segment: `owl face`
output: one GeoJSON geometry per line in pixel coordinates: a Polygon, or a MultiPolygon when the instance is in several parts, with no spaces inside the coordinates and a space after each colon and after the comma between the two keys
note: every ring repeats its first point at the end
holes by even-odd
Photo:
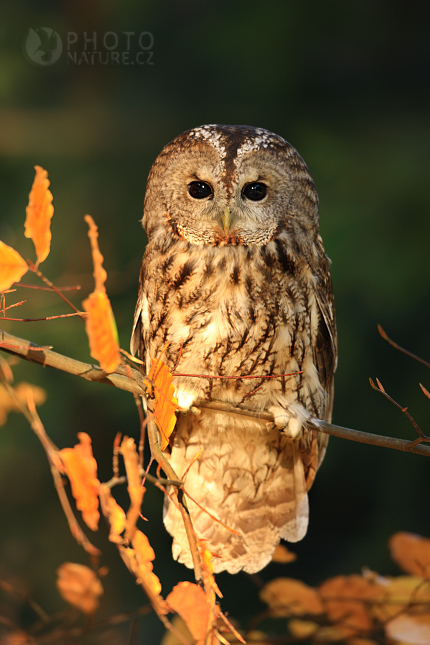
{"type": "Polygon", "coordinates": [[[295,236],[304,236],[308,241],[314,239],[318,229],[318,202],[314,185],[304,162],[294,148],[281,137],[263,129],[241,126],[207,125],[183,133],[164,148],[152,167],[148,180],[143,222],[149,237],[158,229],[168,227],[174,235],[196,245],[226,246],[235,245],[260,246],[268,243],[285,229],[295,236]]]}

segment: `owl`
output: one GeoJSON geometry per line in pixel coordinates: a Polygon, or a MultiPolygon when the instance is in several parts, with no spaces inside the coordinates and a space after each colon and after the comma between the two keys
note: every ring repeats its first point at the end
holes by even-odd
{"type": "MultiPolygon", "coordinates": [[[[329,265],[319,233],[318,198],[312,178],[301,156],[285,139],[264,129],[245,126],[205,125],[181,134],[164,148],[150,169],[145,196],[143,223],[148,240],[143,260],[131,345],[132,354],[137,350],[146,370],[167,344],[164,357],[171,371],[180,410],[166,455],[179,478],[184,478],[187,503],[196,534],[213,555],[214,571],[255,573],[268,564],[281,538],[293,543],[303,538],[308,526],[308,491],[324,456],[328,438],[307,422],[311,417],[331,421],[337,346],[334,308],[329,265]],[[204,407],[209,401],[240,405],[252,413],[247,416],[204,407]],[[263,412],[273,415],[273,424],[257,416],[263,412]]],[[[166,496],[163,522],[173,538],[173,557],[192,568],[192,558],[179,509],[166,496]]]]}

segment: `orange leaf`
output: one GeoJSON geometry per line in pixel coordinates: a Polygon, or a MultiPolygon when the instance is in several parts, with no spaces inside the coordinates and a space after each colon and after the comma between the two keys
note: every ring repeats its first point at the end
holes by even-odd
{"type": "Polygon", "coordinates": [[[304,583],[298,580],[287,578],[277,578],[267,583],[260,592],[260,598],[269,605],[271,615],[278,617],[298,616],[305,614],[321,614],[324,610],[317,591],[304,583]]]}
{"type": "MultiPolygon", "coordinates": [[[[37,386],[29,384],[25,382],[20,382],[14,390],[16,395],[22,403],[27,404],[29,394],[31,393],[35,405],[42,405],[46,400],[46,391],[37,386]]],[[[6,389],[0,386],[0,426],[6,422],[8,413],[11,411],[19,411],[20,409],[18,406],[8,393],[6,389]]]]}
{"type": "Polygon", "coordinates": [[[121,444],[121,452],[123,456],[127,475],[128,486],[127,488],[130,498],[131,504],[127,513],[125,537],[129,540],[132,540],[136,530],[136,524],[137,520],[140,515],[140,509],[145,489],[142,485],[142,478],[139,472],[139,461],[134,440],[128,437],[124,437],[121,444]]]}
{"type": "Polygon", "coordinates": [[[11,285],[15,282],[18,282],[28,270],[28,265],[18,252],[9,246],[0,241],[0,292],[8,290],[11,285]]]}
{"type": "Polygon", "coordinates": [[[297,555],[289,550],[285,545],[277,544],[274,552],[272,558],[273,562],[283,563],[287,563],[295,561],[297,559],[297,555]]]}
{"type": "MultiPolygon", "coordinates": [[[[193,583],[183,581],[174,587],[171,593],[167,596],[166,601],[172,610],[178,613],[184,621],[189,629],[194,639],[199,642],[205,640],[209,621],[211,618],[210,613],[212,609],[211,604],[202,588],[193,583]]],[[[212,626],[219,614],[219,607],[215,604],[212,620],[212,626]]]]}
{"type": "Polygon", "coordinates": [[[427,577],[430,573],[430,540],[422,537],[418,535],[406,532],[398,532],[390,538],[389,543],[390,554],[393,559],[405,572],[422,577],[427,577]]]}
{"type": "Polygon", "coordinates": [[[99,606],[98,597],[103,594],[103,588],[99,579],[93,570],[83,565],[74,563],[66,562],[57,569],[58,578],[57,581],[57,586],[63,598],[72,605],[76,607],[86,614],[91,616],[99,606]]]}
{"type": "Polygon", "coordinates": [[[174,395],[175,390],[172,381],[172,376],[166,364],[162,361],[158,359],[151,359],[151,368],[147,377],[152,380],[154,384],[154,391],[155,399],[154,414],[161,436],[161,449],[165,450],[169,442],[169,438],[176,424],[176,417],[175,412],[178,408],[178,402],[174,395]]]}
{"type": "Polygon", "coordinates": [[[88,316],[86,320],[86,331],[89,339],[91,356],[100,362],[100,367],[106,372],[110,373],[114,371],[120,362],[120,358],[118,338],[116,326],[110,302],[105,292],[99,291],[94,291],[83,303],[83,308],[87,312],[88,316]]]}
{"type": "Polygon", "coordinates": [[[160,595],[161,589],[161,585],[159,579],[153,572],[153,567],[152,562],[156,556],[146,536],[141,531],[137,530],[132,541],[132,548],[120,547],[120,552],[127,565],[137,578],[137,582],[141,584],[145,590],[151,602],[159,612],[164,613],[168,611],[164,601],[160,595]]]}
{"type": "Polygon", "coordinates": [[[381,600],[384,596],[385,590],[383,586],[374,581],[365,578],[359,575],[350,575],[348,576],[338,576],[325,581],[319,588],[320,594],[324,602],[329,619],[340,629],[344,636],[348,636],[372,629],[373,623],[369,605],[373,601],[381,600]]]}
{"type": "Polygon", "coordinates": [[[114,371],[121,361],[119,350],[118,334],[110,302],[104,285],[107,275],[102,265],[103,259],[98,246],[98,229],[90,215],[86,215],[85,219],[89,226],[88,234],[91,242],[94,269],[95,289],[83,303],[83,308],[87,312],[86,329],[90,345],[91,356],[100,362],[100,367],[109,374],[114,371]]]}
{"type": "Polygon", "coordinates": [[[39,166],[35,166],[36,174],[29,197],[29,203],[26,209],[25,236],[32,239],[35,246],[38,264],[44,261],[50,252],[51,234],[50,225],[54,210],[52,203],[53,196],[49,189],[48,172],[39,166]]]}
{"type": "Polygon", "coordinates": [[[93,456],[91,445],[91,439],[88,434],[82,432],[77,434],[81,443],[72,448],[67,448],[60,450],[60,454],[65,470],[66,474],[70,481],[73,496],[76,501],[76,506],[82,513],[83,519],[89,528],[93,530],[97,530],[100,515],[98,509],[98,498],[100,483],[97,477],[97,463],[93,456]]]}
{"type": "Polygon", "coordinates": [[[125,530],[126,516],[124,511],[118,504],[114,498],[109,487],[105,484],[101,484],[99,492],[101,507],[104,515],[108,520],[110,528],[109,540],[114,543],[122,543],[123,539],[120,534],[125,530]]]}

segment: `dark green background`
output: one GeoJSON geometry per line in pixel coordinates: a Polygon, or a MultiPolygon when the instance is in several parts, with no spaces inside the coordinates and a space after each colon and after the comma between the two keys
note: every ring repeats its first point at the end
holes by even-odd
{"type": "MultiPolygon", "coordinates": [[[[278,2],[128,1],[9,2],[0,3],[0,239],[34,260],[33,244],[23,236],[25,209],[36,163],[49,171],[55,207],[52,250],[41,270],[58,285],[82,284],[82,291],[73,298],[78,306],[92,288],[92,265],[83,214],[90,213],[98,224],[111,298],[123,348],[128,346],[145,237],[139,223],[147,174],[159,150],[179,132],[204,123],[248,124],[268,128],[289,140],[306,160],[319,192],[322,234],[332,267],[339,335],[339,365],[336,378],[334,423],[386,435],[414,438],[414,430],[403,415],[368,386],[368,376],[379,377],[390,394],[409,409],[425,433],[430,402],[419,392],[418,381],[430,388],[429,370],[391,349],[377,334],[377,322],[397,341],[423,357],[430,358],[429,256],[429,30],[430,6],[427,2],[375,1],[278,2]],[[119,52],[126,49],[121,32],[151,32],[154,38],[152,65],[68,65],[66,51],[54,65],[42,68],[29,63],[22,50],[30,27],[53,27],[66,44],[67,32],[76,32],[82,45],[83,32],[96,32],[99,43],[108,30],[120,36],[119,52]]],[[[364,564],[381,573],[397,573],[387,551],[387,539],[399,529],[430,535],[428,503],[429,469],[426,458],[332,438],[325,461],[310,495],[311,515],[308,536],[294,548],[299,557],[292,566],[271,565],[259,575],[262,580],[285,574],[315,585],[331,575],[359,572],[364,564]]],[[[28,591],[50,614],[64,606],[55,589],[55,569],[66,560],[88,563],[86,556],[74,543],[59,506],[43,450],[22,417],[14,413],[0,432],[0,576],[28,591]]],[[[23,362],[15,368],[16,380],[27,380],[45,387],[49,398],[39,412],[50,436],[59,447],[74,445],[78,431],[91,433],[102,480],[109,479],[112,442],[117,431],[138,436],[138,419],[131,396],[23,362]]],[[[83,360],[90,360],[86,337],[79,319],[37,323],[3,323],[5,330],[83,360]]],[[[103,551],[102,563],[110,567],[100,618],[138,607],[147,601],[123,566],[103,531],[91,537],[103,551]]],[[[156,551],[155,572],[160,576],[165,594],[190,572],[170,559],[170,541],[161,523],[161,495],[149,488],[143,509],[150,521],[144,527],[156,551]]],[[[248,576],[222,574],[218,581],[225,595],[223,607],[245,625],[261,608],[254,583],[248,576]]],[[[13,314],[36,317],[68,312],[57,296],[21,291],[8,297],[8,304],[27,297],[29,302],[13,314]]],[[[28,608],[2,594],[3,612],[24,626],[35,618],[28,608]]],[[[140,619],[139,643],[157,643],[162,631],[154,617],[140,619]]],[[[127,630],[118,627],[87,642],[127,642],[127,630]]]]}

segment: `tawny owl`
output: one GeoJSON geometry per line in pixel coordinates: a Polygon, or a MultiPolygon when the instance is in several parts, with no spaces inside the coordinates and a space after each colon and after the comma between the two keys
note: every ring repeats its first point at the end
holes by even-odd
{"type": "MultiPolygon", "coordinates": [[[[328,437],[307,426],[310,417],[331,421],[334,370],[336,365],[337,343],[329,262],[319,235],[318,197],[307,167],[295,149],[281,137],[263,129],[244,126],[206,125],[183,133],[165,147],[152,166],[147,183],[143,221],[148,241],[143,260],[131,347],[138,352],[147,369],[168,342],[165,360],[176,374],[215,376],[259,376],[255,379],[216,379],[176,376],[173,381],[181,410],[166,454],[179,478],[186,474],[187,502],[197,536],[207,540],[207,548],[214,554],[214,570],[257,572],[269,562],[280,538],[293,542],[302,539],[308,527],[308,492],[325,452],[328,437]],[[248,410],[273,413],[274,422],[203,408],[208,400],[247,405],[248,410]],[[202,405],[197,411],[189,410],[197,402],[202,405]],[[206,511],[221,521],[216,522],[206,511]]],[[[191,568],[191,555],[179,511],[167,498],[164,511],[164,524],[173,536],[173,556],[191,568]]]]}

